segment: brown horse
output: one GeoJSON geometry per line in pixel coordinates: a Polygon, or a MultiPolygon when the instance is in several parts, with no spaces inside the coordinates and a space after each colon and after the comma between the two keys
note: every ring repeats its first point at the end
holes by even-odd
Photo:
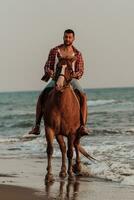
{"type": "Polygon", "coordinates": [[[53,141],[55,136],[59,144],[62,155],[62,164],[60,174],[61,178],[66,176],[66,163],[65,165],[66,157],[66,145],[64,141],[64,136],[67,137],[68,151],[67,149],[68,165],[68,172],[69,178],[73,178],[72,160],[73,158],[73,148],[75,148],[76,154],[76,164],[78,172],[81,168],[80,164],[80,160],[79,151],[83,154],[90,159],[90,155],[86,153],[80,145],[80,135],[78,132],[80,125],[80,105],[77,97],[70,84],[72,77],[72,64],[73,60],[69,58],[62,58],[59,62],[56,69],[55,78],[55,86],[49,93],[46,100],[44,99],[43,111],[43,115],[46,135],[47,145],[47,154],[48,158],[47,173],[45,179],[46,183],[53,181],[52,168],[51,164],[51,160],[53,152],[53,141]]]}

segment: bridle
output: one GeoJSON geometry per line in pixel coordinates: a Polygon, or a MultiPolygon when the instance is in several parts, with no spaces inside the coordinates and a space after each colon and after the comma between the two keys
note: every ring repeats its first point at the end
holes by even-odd
{"type": "Polygon", "coordinates": [[[67,84],[68,83],[70,82],[70,80],[68,80],[64,74],[59,74],[59,78],[61,76],[63,76],[67,84]]]}
{"type": "MultiPolygon", "coordinates": [[[[63,91],[64,89],[70,87],[70,83],[71,79],[67,79],[65,75],[61,73],[59,74],[57,79],[56,80],[54,76],[53,80],[55,81],[55,87],[57,82],[57,81],[60,76],[64,77],[65,81],[64,80],[64,85],[62,87],[60,91],[64,92],[63,91]]],[[[70,75],[71,77],[71,74],[70,75]]]]}
{"type": "Polygon", "coordinates": [[[67,63],[67,67],[65,69],[64,73],[62,73],[62,63],[59,62],[59,67],[57,64],[57,66],[54,78],[55,84],[55,86],[57,82],[60,77],[64,77],[64,82],[61,89],[62,90],[68,87],[70,87],[70,84],[69,84],[72,78],[71,75],[72,71],[73,73],[72,63],[69,64],[68,61],[64,60],[66,61],[63,60],[65,66],[65,63],[67,63]],[[68,70],[68,76],[66,71],[66,70],[68,70]],[[61,67],[60,65],[61,63],[61,67]],[[58,71],[59,70],[61,71],[58,71]]]}

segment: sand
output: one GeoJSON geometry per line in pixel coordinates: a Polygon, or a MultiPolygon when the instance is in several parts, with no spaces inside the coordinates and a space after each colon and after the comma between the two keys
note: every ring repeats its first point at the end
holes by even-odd
{"type": "Polygon", "coordinates": [[[0,199],[3,200],[9,200],[7,199],[13,200],[17,200],[15,199],[21,200],[25,200],[27,199],[32,200],[43,199],[43,196],[40,196],[36,195],[36,190],[31,189],[23,187],[16,186],[6,185],[0,185],[0,199]]]}
{"type": "Polygon", "coordinates": [[[0,200],[21,200],[21,199],[25,200],[56,199],[66,199],[89,200],[87,199],[96,200],[134,200],[134,188],[130,186],[122,186],[118,183],[106,181],[91,177],[76,177],[74,181],[69,181],[68,178],[60,179],[58,175],[60,167],[60,159],[53,159],[53,169],[55,180],[55,182],[46,186],[44,182],[44,179],[46,171],[46,159],[34,158],[20,158],[22,159],[14,158],[10,159],[6,158],[4,159],[0,159],[0,200]]]}

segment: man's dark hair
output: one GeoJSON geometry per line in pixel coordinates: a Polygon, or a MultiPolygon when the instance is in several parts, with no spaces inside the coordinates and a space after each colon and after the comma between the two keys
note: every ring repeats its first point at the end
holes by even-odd
{"type": "Polygon", "coordinates": [[[68,29],[64,31],[64,35],[66,33],[72,33],[74,37],[75,35],[75,34],[73,30],[69,29],[68,29]]]}

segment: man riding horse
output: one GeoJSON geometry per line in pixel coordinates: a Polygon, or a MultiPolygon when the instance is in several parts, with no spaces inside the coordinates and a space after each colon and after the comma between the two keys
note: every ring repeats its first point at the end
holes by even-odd
{"type": "MultiPolygon", "coordinates": [[[[72,60],[72,70],[73,68],[72,76],[73,78],[70,83],[79,101],[80,105],[80,113],[81,125],[79,129],[79,132],[81,136],[86,135],[88,134],[88,130],[85,126],[87,118],[87,108],[86,95],[80,85],[78,81],[82,76],[84,71],[84,64],[83,60],[82,55],[73,45],[73,42],[75,38],[75,34],[73,30],[69,29],[65,30],[63,38],[64,43],[55,47],[56,48],[51,49],[49,54],[48,59],[44,67],[45,74],[42,78],[42,80],[47,82],[51,77],[52,79],[45,88],[39,96],[36,107],[36,118],[35,125],[29,133],[30,134],[39,135],[40,133],[40,127],[41,119],[43,115],[42,108],[43,100],[47,98],[48,94],[55,86],[54,76],[57,64],[61,58],[70,59],[72,60]]],[[[61,83],[62,82],[58,81],[56,86],[57,90],[61,88],[61,83]]],[[[67,65],[64,61],[63,66],[67,66],[67,65]]]]}

